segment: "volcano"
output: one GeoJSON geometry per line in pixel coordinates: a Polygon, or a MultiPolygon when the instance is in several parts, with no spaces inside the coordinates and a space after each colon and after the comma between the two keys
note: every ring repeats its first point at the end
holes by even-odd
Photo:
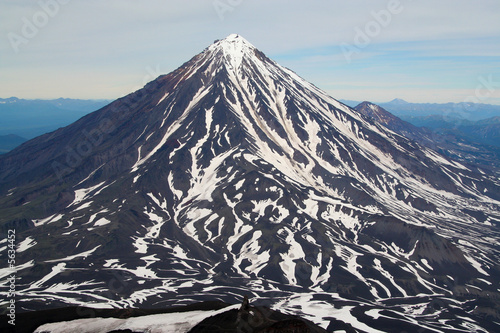
{"type": "MultiPolygon", "coordinates": [[[[500,264],[500,179],[478,166],[463,164],[410,140],[341,103],[290,70],[279,65],[237,34],[217,41],[170,74],[160,76],[141,89],[115,101],[68,126],[26,142],[0,158],[0,224],[3,234],[15,229],[16,241],[17,307],[25,311],[76,305],[100,308],[161,307],[213,300],[236,304],[246,295],[256,304],[262,304],[285,313],[301,315],[331,331],[341,323],[359,331],[439,331],[500,330],[500,264]]],[[[1,240],[1,266],[7,263],[7,236],[1,240]]],[[[5,285],[10,272],[6,267],[1,271],[5,285]]]]}

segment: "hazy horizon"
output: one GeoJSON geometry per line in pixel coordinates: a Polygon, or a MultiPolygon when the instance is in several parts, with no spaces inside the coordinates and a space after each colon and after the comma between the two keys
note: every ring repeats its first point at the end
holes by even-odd
{"type": "MultiPolygon", "coordinates": [[[[5,99],[16,98],[20,100],[24,100],[37,101],[37,100],[44,101],[52,101],[60,99],[78,100],[91,101],[107,101],[112,102],[124,96],[113,98],[71,98],[67,97],[45,98],[22,98],[15,96],[10,96],[8,97],[0,97],[0,99],[7,100],[5,99]]],[[[340,101],[345,101],[361,103],[367,101],[376,104],[385,104],[393,102],[396,100],[399,100],[411,104],[440,104],[459,103],[463,102],[415,102],[400,98],[396,97],[390,100],[382,101],[361,100],[356,100],[344,98],[339,98],[331,96],[340,101]]],[[[500,102],[496,103],[498,104],[492,103],[477,103],[479,104],[483,104],[496,106],[500,106],[500,102]]]]}

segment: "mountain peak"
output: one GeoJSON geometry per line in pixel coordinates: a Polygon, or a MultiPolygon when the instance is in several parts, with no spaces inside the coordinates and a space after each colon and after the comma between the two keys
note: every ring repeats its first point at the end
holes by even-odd
{"type": "Polygon", "coordinates": [[[230,34],[225,38],[220,40],[216,40],[212,45],[211,48],[216,48],[228,50],[240,50],[244,48],[250,48],[255,49],[255,47],[249,42],[244,38],[237,34],[230,34]]]}
{"type": "Polygon", "coordinates": [[[231,64],[234,68],[238,68],[241,63],[244,56],[253,54],[256,48],[244,38],[237,34],[231,34],[223,39],[217,41],[209,47],[209,51],[221,51],[223,55],[231,64]]]}
{"type": "Polygon", "coordinates": [[[394,99],[388,103],[397,104],[408,104],[408,102],[404,100],[399,98],[396,98],[394,99]]]}
{"type": "Polygon", "coordinates": [[[231,34],[227,36],[224,40],[231,41],[235,40],[239,38],[241,39],[239,40],[243,40],[245,39],[241,37],[237,34],[231,34]]]}

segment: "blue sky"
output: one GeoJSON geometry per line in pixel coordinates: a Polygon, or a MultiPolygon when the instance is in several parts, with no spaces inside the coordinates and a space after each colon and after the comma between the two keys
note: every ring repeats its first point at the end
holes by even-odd
{"type": "Polygon", "coordinates": [[[366,100],[381,102],[402,98],[411,102],[452,102],[471,101],[500,104],[500,0],[439,0],[357,0],[341,1],[313,0],[309,1],[217,0],[147,0],[143,1],[129,0],[1,0],[0,10],[0,98],[15,96],[22,98],[98,98],[115,99],[136,90],[157,76],[172,71],[217,39],[237,32],[270,57],[339,99],[366,100]]]}

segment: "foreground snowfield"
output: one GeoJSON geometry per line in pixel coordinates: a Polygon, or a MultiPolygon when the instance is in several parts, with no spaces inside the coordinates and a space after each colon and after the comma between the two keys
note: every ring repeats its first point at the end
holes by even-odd
{"type": "Polygon", "coordinates": [[[182,312],[152,315],[124,319],[112,318],[89,318],[57,323],[52,323],[43,325],[36,330],[35,333],[66,333],[70,332],[89,333],[105,333],[115,330],[122,330],[129,329],[135,332],[162,333],[170,333],[174,332],[183,333],[187,332],[204,319],[227,311],[233,309],[237,309],[241,305],[236,305],[213,311],[198,311],[182,312]]]}

